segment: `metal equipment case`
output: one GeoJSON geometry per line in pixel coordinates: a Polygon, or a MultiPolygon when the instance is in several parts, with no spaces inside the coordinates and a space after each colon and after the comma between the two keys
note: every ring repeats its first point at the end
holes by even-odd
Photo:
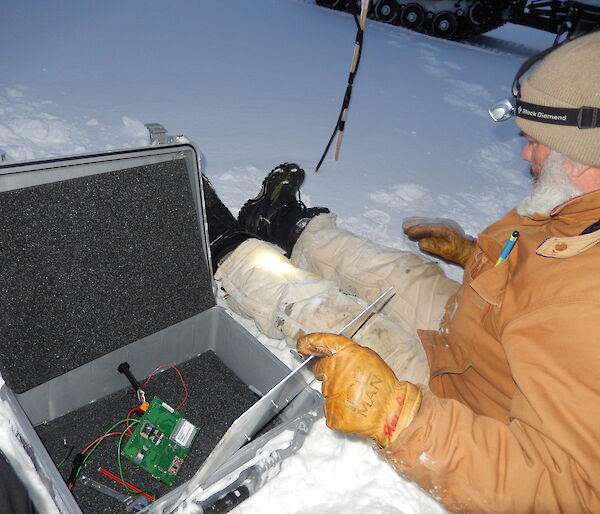
{"type": "MultiPolygon", "coordinates": [[[[204,437],[205,452],[186,463],[189,481],[182,477],[153,505],[152,512],[170,512],[185,504],[193,490],[207,487],[250,460],[269,440],[286,430],[305,433],[320,411],[322,397],[307,386],[302,376],[289,370],[216,303],[216,287],[212,275],[198,152],[189,141],[135,149],[0,165],[0,285],[3,303],[0,332],[0,371],[5,382],[0,388],[0,406],[11,412],[12,426],[35,464],[39,479],[62,513],[124,511],[114,500],[76,484],[71,493],[64,482],[72,463],[68,460],[59,471],[56,465],[73,445],[76,454],[137,404],[126,378],[116,370],[120,363],[127,361],[138,380],[163,364],[176,365],[183,368],[191,394],[181,410],[200,426],[199,441],[204,437]]],[[[178,379],[167,370],[151,378],[157,396],[179,399],[183,393],[178,379]]],[[[116,438],[106,438],[86,473],[90,475],[99,466],[116,468],[116,438]]],[[[117,483],[94,474],[94,478],[117,490],[117,483]]],[[[137,481],[135,470],[127,466],[124,478],[137,481]]]]}

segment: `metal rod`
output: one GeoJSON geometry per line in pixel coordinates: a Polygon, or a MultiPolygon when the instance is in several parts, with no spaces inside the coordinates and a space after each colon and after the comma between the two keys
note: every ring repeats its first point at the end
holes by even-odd
{"type": "MultiPolygon", "coordinates": [[[[345,123],[348,112],[350,100],[350,95],[347,95],[347,100],[345,103],[339,123],[334,160],[338,161],[345,127],[345,123]]],[[[352,88],[352,82],[356,72],[362,45],[362,36],[356,40],[350,71],[351,80],[349,80],[349,87],[352,88]]],[[[370,0],[362,0],[360,23],[360,28],[361,34],[364,29],[368,12],[370,0]]]]}
{"type": "Polygon", "coordinates": [[[346,118],[352,93],[353,82],[360,62],[364,30],[370,2],[370,0],[362,0],[360,21],[356,16],[354,4],[355,0],[351,0],[351,6],[353,15],[357,28],[353,58],[346,91],[341,109],[333,131],[330,137],[323,153],[314,171],[318,172],[324,160],[327,155],[337,133],[339,139],[336,143],[335,160],[338,160],[346,118]]]}

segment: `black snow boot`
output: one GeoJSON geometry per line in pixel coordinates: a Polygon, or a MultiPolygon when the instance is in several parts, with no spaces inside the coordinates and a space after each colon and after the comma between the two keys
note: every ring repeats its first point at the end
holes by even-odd
{"type": "Polygon", "coordinates": [[[294,163],[284,163],[272,170],[264,180],[260,192],[254,199],[248,200],[240,210],[238,220],[243,229],[259,238],[276,244],[286,251],[286,256],[290,256],[294,245],[302,232],[311,219],[321,213],[330,213],[329,209],[319,207],[309,208],[301,201],[299,189],[304,180],[305,173],[301,167],[294,163]]]}
{"type": "Polygon", "coordinates": [[[245,231],[228,209],[219,198],[207,177],[202,174],[202,180],[204,199],[207,219],[213,274],[225,257],[247,239],[253,238],[256,236],[245,231]]]}

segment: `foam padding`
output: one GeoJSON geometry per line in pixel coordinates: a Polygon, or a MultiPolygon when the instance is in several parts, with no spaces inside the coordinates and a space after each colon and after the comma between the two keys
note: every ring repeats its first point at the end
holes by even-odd
{"type": "MultiPolygon", "coordinates": [[[[160,496],[190,479],[205,460],[232,423],[238,417],[257,401],[258,397],[210,350],[198,357],[178,366],[189,389],[188,401],[178,410],[199,427],[199,434],[179,473],[176,482],[171,486],[165,485],[126,459],[121,458],[125,480],[138,487],[151,490],[160,496]]],[[[39,427],[36,430],[57,465],[64,458],[72,445],[74,449],[68,461],[59,469],[66,481],[71,470],[74,456],[101,435],[117,421],[126,417],[129,410],[138,405],[132,389],[128,388],[115,393],[39,427]]],[[[97,471],[99,465],[119,476],[117,461],[117,447],[120,436],[112,436],[104,439],[89,459],[81,473],[116,490],[124,492],[120,485],[97,471]]],[[[177,373],[172,369],[166,367],[164,372],[155,374],[144,389],[149,400],[156,396],[176,408],[184,397],[184,391],[177,373]]],[[[118,502],[77,482],[72,491],[84,513],[106,513],[121,512],[118,502]]],[[[115,369],[115,379],[120,376],[115,369]]],[[[134,416],[139,418],[141,413],[137,412],[134,416]]]]}
{"type": "Polygon", "coordinates": [[[214,305],[211,277],[202,248],[202,238],[185,161],[181,159],[19,189],[0,194],[0,294],[2,298],[2,329],[0,333],[0,371],[5,381],[15,392],[20,393],[123,346],[188,318],[214,305]]]}

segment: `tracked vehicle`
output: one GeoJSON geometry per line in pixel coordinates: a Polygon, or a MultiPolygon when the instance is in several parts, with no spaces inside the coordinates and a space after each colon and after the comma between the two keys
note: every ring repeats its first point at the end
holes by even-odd
{"type": "MultiPolygon", "coordinates": [[[[369,16],[381,22],[398,25],[436,37],[455,40],[464,39],[490,31],[506,23],[513,23],[531,27],[572,38],[600,27],[600,2],[586,4],[571,0],[412,0],[374,0],[370,5],[369,16]]],[[[361,4],[361,0],[315,0],[318,5],[334,9],[359,12],[361,4]]]]}

